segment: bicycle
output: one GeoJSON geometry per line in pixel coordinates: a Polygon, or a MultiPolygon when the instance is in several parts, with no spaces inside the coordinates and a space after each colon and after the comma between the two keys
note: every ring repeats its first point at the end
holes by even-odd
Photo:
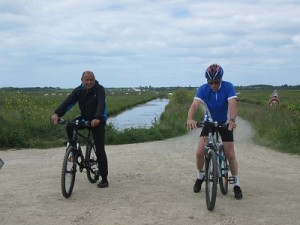
{"type": "Polygon", "coordinates": [[[64,157],[62,166],[61,179],[61,185],[62,193],[65,198],[69,198],[71,195],[74,187],[77,170],[77,165],[80,172],[83,172],[83,169],[86,169],[87,177],[91,183],[95,183],[99,179],[98,168],[98,164],[97,160],[96,151],[91,130],[90,122],[86,121],[78,121],[80,120],[72,121],[67,121],[61,118],[58,123],[62,125],[72,126],[73,128],[72,140],[71,143],[68,142],[66,151],[64,157]],[[85,156],[82,152],[80,142],[78,137],[80,137],[86,141],[86,145],[85,156]],[[88,130],[87,135],[81,133],[78,131],[85,128],[88,130]]]}
{"type": "Polygon", "coordinates": [[[220,138],[219,128],[227,128],[227,123],[221,124],[215,121],[205,121],[203,122],[197,122],[197,127],[208,126],[209,131],[208,134],[208,139],[205,146],[205,163],[204,161],[205,167],[205,185],[206,205],[208,210],[211,211],[214,209],[216,201],[218,183],[219,183],[220,189],[223,195],[226,195],[228,192],[228,183],[233,184],[235,181],[235,177],[229,177],[229,173],[230,169],[228,160],[224,152],[223,144],[220,138]]]}

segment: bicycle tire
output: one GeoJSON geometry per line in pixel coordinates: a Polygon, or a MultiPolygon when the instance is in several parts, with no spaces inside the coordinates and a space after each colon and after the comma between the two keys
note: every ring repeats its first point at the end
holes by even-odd
{"type": "Polygon", "coordinates": [[[89,143],[86,147],[86,165],[87,177],[90,182],[93,183],[97,182],[98,178],[99,180],[98,167],[98,163],[97,159],[96,152],[94,145],[93,145],[89,143]]]}
{"type": "Polygon", "coordinates": [[[77,163],[76,164],[77,158],[76,149],[73,148],[75,147],[69,146],[66,151],[64,158],[62,167],[61,180],[61,185],[62,193],[65,198],[69,198],[71,196],[74,186],[76,173],[76,169],[77,163]]]}
{"type": "Polygon", "coordinates": [[[214,209],[216,201],[217,191],[218,180],[217,161],[215,150],[209,149],[207,155],[205,159],[205,183],[206,205],[208,210],[211,211],[214,209]]]}
{"type": "Polygon", "coordinates": [[[218,161],[219,159],[219,175],[220,173],[219,179],[219,183],[220,189],[223,195],[226,195],[228,192],[228,188],[229,178],[228,180],[229,174],[228,176],[229,170],[229,165],[227,157],[225,155],[223,148],[223,146],[220,146],[219,154],[218,157],[219,155],[218,161]]]}

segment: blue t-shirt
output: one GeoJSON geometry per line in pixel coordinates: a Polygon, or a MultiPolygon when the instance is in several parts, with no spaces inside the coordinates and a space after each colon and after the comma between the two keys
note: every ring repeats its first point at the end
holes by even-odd
{"type": "Polygon", "coordinates": [[[196,93],[194,98],[197,99],[206,104],[213,120],[222,123],[226,122],[228,119],[227,112],[228,114],[228,100],[235,98],[237,98],[237,96],[233,86],[232,83],[226,81],[222,81],[218,90],[216,91],[211,90],[210,86],[209,84],[205,84],[199,87],[196,93]]]}

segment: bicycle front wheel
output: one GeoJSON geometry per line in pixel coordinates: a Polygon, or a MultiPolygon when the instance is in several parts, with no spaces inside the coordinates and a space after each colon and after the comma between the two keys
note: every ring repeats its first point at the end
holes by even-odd
{"type": "Polygon", "coordinates": [[[223,195],[226,195],[228,192],[228,182],[229,182],[228,178],[229,168],[229,164],[223,149],[223,146],[219,147],[221,148],[219,152],[219,156],[218,161],[219,159],[219,175],[220,173],[219,181],[220,189],[223,195]]]}
{"type": "Polygon", "coordinates": [[[207,154],[206,158],[205,159],[205,184],[206,190],[205,188],[206,199],[206,203],[207,209],[211,211],[214,209],[216,200],[217,192],[218,179],[217,162],[216,154],[214,150],[210,149],[207,154]]]}
{"type": "Polygon", "coordinates": [[[86,148],[86,163],[87,177],[90,182],[93,183],[97,182],[98,178],[99,180],[98,168],[98,164],[97,160],[96,151],[94,145],[93,145],[89,143],[86,148]]]}
{"type": "Polygon", "coordinates": [[[69,198],[71,196],[73,189],[75,181],[76,171],[76,165],[77,158],[76,149],[73,148],[75,147],[69,146],[66,151],[63,162],[61,177],[61,185],[62,193],[65,198],[69,198]]]}

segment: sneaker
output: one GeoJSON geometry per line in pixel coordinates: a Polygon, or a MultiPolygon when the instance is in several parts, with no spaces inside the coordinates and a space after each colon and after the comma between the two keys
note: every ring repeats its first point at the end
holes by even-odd
{"type": "Polygon", "coordinates": [[[202,183],[203,183],[204,179],[196,179],[193,189],[194,192],[196,193],[200,192],[202,183]]]}
{"type": "Polygon", "coordinates": [[[97,185],[99,188],[104,188],[109,187],[109,184],[107,180],[103,180],[102,178],[101,182],[97,185]]]}
{"type": "Polygon", "coordinates": [[[236,199],[240,200],[243,196],[241,188],[238,186],[234,186],[234,194],[236,199]]]}

